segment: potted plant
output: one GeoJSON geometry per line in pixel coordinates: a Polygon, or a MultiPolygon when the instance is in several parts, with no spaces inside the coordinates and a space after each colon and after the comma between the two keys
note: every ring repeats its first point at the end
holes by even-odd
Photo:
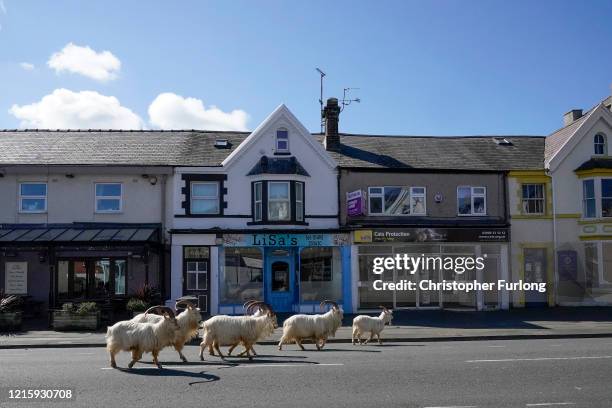
{"type": "Polygon", "coordinates": [[[0,291],[0,330],[18,330],[21,328],[22,320],[22,312],[20,309],[22,302],[22,298],[15,295],[7,295],[0,291]]]}
{"type": "Polygon", "coordinates": [[[145,284],[135,292],[134,297],[141,300],[146,303],[150,305],[154,305],[161,304],[162,299],[161,292],[158,287],[149,284],[145,284]]]}
{"type": "Polygon", "coordinates": [[[150,304],[141,299],[137,298],[131,298],[128,302],[126,306],[127,310],[132,313],[132,317],[145,311],[150,307],[150,304]]]}
{"type": "Polygon", "coordinates": [[[77,308],[73,303],[67,303],[63,304],[62,309],[53,311],[53,328],[56,330],[95,330],[99,327],[100,321],[100,312],[96,303],[94,302],[85,302],[79,304],[77,308]]]}

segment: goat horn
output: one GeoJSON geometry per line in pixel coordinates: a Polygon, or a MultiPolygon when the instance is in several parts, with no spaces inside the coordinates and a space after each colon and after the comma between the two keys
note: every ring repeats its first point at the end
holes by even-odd
{"type": "Polygon", "coordinates": [[[171,308],[164,306],[158,306],[160,309],[168,313],[169,317],[175,320],[176,316],[174,312],[171,308]]]}
{"type": "Polygon", "coordinates": [[[323,309],[325,304],[329,304],[332,305],[333,308],[339,309],[339,308],[338,304],[334,301],[327,300],[323,300],[320,304],[321,309],[323,309]]]}
{"type": "Polygon", "coordinates": [[[179,305],[185,304],[186,305],[191,308],[195,308],[195,304],[192,302],[186,299],[180,299],[182,300],[178,300],[175,304],[175,309],[177,309],[179,305]]]}
{"type": "Polygon", "coordinates": [[[156,311],[162,307],[162,306],[157,305],[159,306],[153,306],[147,309],[144,313],[145,315],[153,312],[156,311]]]}
{"type": "Polygon", "coordinates": [[[251,301],[251,302],[247,307],[247,314],[252,314],[253,309],[254,309],[257,305],[260,309],[265,308],[265,303],[262,301],[251,301]]]}
{"type": "Polygon", "coordinates": [[[251,314],[252,306],[259,301],[254,300],[249,300],[243,304],[243,307],[245,311],[245,315],[247,315],[251,314]]]}
{"type": "Polygon", "coordinates": [[[387,307],[382,305],[379,305],[379,307],[383,309],[384,312],[388,312],[389,311],[387,307]]]}

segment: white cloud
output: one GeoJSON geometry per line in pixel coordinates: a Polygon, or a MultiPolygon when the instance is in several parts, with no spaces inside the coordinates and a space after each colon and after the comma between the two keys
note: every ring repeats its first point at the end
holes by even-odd
{"type": "Polygon", "coordinates": [[[151,124],[156,127],[163,129],[194,129],[217,130],[233,130],[242,131],[247,130],[246,124],[249,118],[248,114],[242,110],[234,110],[228,113],[221,110],[214,106],[205,107],[202,100],[190,97],[186,98],[173,93],[160,93],[153,101],[148,108],[148,112],[151,124]]]}
{"type": "Polygon", "coordinates": [[[118,99],[112,96],[106,96],[93,91],[85,91],[75,92],[65,89],[56,89],[50,94],[44,96],[40,101],[27,105],[13,105],[8,112],[21,120],[20,127],[27,128],[72,129],[142,129],[144,124],[140,117],[129,109],[121,105],[118,99]]]}
{"type": "Polygon", "coordinates": [[[121,68],[121,63],[119,59],[109,51],[105,51],[97,52],[88,46],[79,46],[69,42],[62,50],[51,55],[47,63],[50,68],[54,69],[56,73],[68,72],[75,73],[100,81],[108,81],[116,78],[121,68]]]}
{"type": "Polygon", "coordinates": [[[5,5],[3,0],[0,0],[0,11],[4,14],[8,13],[7,12],[5,5]]]}
{"type": "Polygon", "coordinates": [[[35,66],[31,63],[26,62],[22,62],[19,64],[21,68],[27,71],[30,71],[34,70],[35,66]]]}

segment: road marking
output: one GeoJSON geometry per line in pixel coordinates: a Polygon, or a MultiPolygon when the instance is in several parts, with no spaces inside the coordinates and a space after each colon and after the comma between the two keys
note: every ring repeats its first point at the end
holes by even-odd
{"type": "Polygon", "coordinates": [[[559,402],[553,403],[555,402],[550,402],[548,403],[536,403],[526,404],[527,407],[549,406],[575,405],[575,403],[571,402],[559,402]]]}
{"type": "Polygon", "coordinates": [[[501,345],[490,345],[492,346],[488,346],[486,347],[495,348],[503,348],[507,346],[501,345]]]}
{"type": "Polygon", "coordinates": [[[468,406],[439,406],[423,407],[426,408],[475,408],[478,406],[472,405],[468,406]]]}
{"type": "Polygon", "coordinates": [[[567,357],[552,357],[530,358],[504,359],[499,359],[477,360],[468,360],[464,362],[468,363],[493,362],[507,362],[530,361],[536,361],[559,360],[570,360],[593,359],[612,359],[612,356],[608,355],[609,356],[589,356],[567,357]]]}

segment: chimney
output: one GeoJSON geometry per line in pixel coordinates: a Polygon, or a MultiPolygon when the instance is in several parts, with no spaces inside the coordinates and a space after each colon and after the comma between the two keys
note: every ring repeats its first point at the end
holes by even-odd
{"type": "Polygon", "coordinates": [[[563,120],[564,126],[566,126],[572,123],[583,116],[583,112],[582,109],[573,109],[563,115],[563,120]]]}
{"type": "Polygon", "coordinates": [[[325,133],[324,145],[327,151],[340,151],[340,140],[338,128],[340,109],[337,98],[329,98],[325,107],[322,115],[325,120],[325,133]]]}

